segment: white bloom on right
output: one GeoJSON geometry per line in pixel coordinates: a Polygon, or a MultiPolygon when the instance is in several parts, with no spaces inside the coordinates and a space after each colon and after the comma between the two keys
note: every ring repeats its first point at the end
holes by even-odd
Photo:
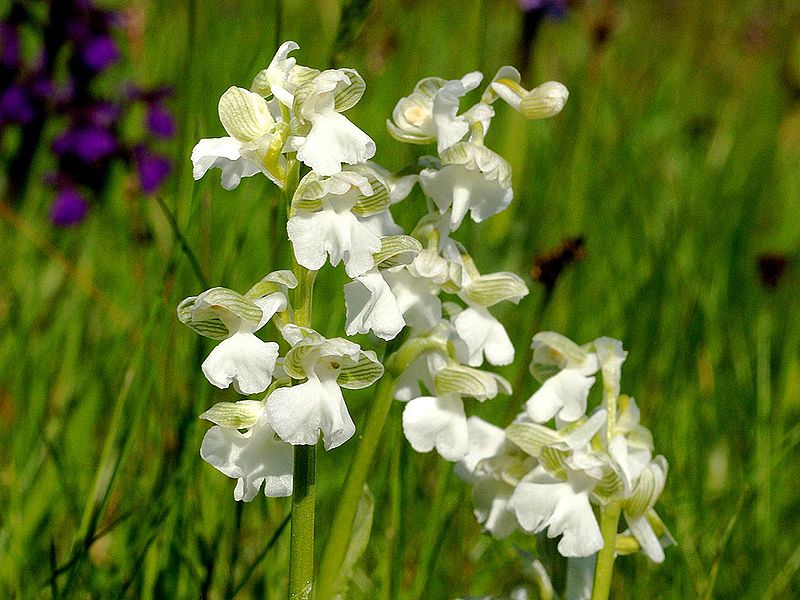
{"type": "Polygon", "coordinates": [[[449,209],[451,230],[457,230],[468,210],[474,222],[480,222],[504,210],[512,202],[513,194],[510,166],[507,161],[485,146],[470,142],[459,142],[440,152],[441,168],[425,168],[420,173],[420,183],[425,194],[433,200],[440,212],[444,215],[449,209]]]}
{"type": "Polygon", "coordinates": [[[589,391],[595,381],[594,375],[599,368],[596,354],[581,347],[562,335],[552,332],[539,332],[533,338],[531,347],[534,351],[530,369],[537,379],[545,381],[526,403],[526,409],[533,422],[542,423],[556,417],[564,422],[576,421],[585,414],[589,391]]]}
{"type": "Polygon", "coordinates": [[[421,80],[415,87],[411,95],[403,98],[398,102],[393,111],[393,120],[387,120],[387,126],[391,135],[400,141],[422,144],[437,141],[438,153],[463,139],[469,130],[469,123],[466,117],[458,114],[460,98],[478,86],[483,78],[480,72],[470,72],[460,79],[448,81],[437,77],[432,77],[421,80]]]}

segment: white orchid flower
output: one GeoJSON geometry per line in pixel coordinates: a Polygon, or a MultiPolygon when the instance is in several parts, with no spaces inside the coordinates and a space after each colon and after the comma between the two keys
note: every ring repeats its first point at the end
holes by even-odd
{"type": "Polygon", "coordinates": [[[460,342],[456,344],[459,360],[473,366],[480,366],[485,358],[491,365],[507,365],[514,361],[515,350],[503,325],[487,309],[503,301],[510,301],[516,304],[528,293],[528,288],[520,277],[512,273],[500,272],[481,276],[469,255],[459,255],[458,258],[462,265],[462,288],[459,292],[459,297],[467,303],[468,307],[451,319],[460,342]]]}
{"type": "Polygon", "coordinates": [[[319,270],[328,256],[333,267],[343,260],[349,277],[358,277],[374,267],[373,254],[381,250],[381,239],[362,220],[367,217],[386,211],[389,204],[387,187],[368,167],[350,167],[330,177],[321,177],[313,171],[305,176],[298,186],[292,204],[293,214],[287,224],[287,229],[298,263],[311,270],[319,270]]]}
{"type": "Polygon", "coordinates": [[[526,403],[526,409],[533,422],[542,423],[554,417],[563,422],[574,422],[585,414],[589,391],[595,381],[594,375],[598,369],[597,355],[581,347],[562,335],[552,332],[540,332],[535,335],[532,341],[533,357],[530,368],[535,377],[545,381],[526,403]]]}
{"type": "Polygon", "coordinates": [[[240,401],[235,403],[221,402],[199,416],[216,424],[205,433],[200,452],[201,458],[229,477],[237,479],[234,495],[235,500],[249,502],[256,496],[263,483],[265,496],[281,498],[292,494],[293,446],[275,438],[275,433],[269,424],[264,409],[264,402],[250,401],[240,401]]]}
{"type": "Polygon", "coordinates": [[[589,501],[589,495],[598,482],[580,471],[570,472],[566,481],[551,476],[543,467],[539,466],[517,486],[509,501],[511,507],[514,511],[521,526],[530,533],[537,533],[547,530],[548,538],[563,536],[558,545],[559,552],[566,557],[588,556],[600,550],[604,544],[602,535],[589,501]]]}
{"type": "Polygon", "coordinates": [[[404,409],[403,418],[403,432],[414,449],[419,452],[427,452],[435,448],[444,459],[451,461],[461,461],[469,452],[468,422],[464,410],[462,396],[469,396],[481,401],[495,397],[499,392],[509,394],[511,390],[509,383],[503,378],[495,374],[455,364],[451,364],[438,369],[434,377],[434,396],[420,396],[409,401],[404,409]]]}
{"type": "Polygon", "coordinates": [[[351,335],[372,331],[380,338],[386,340],[394,339],[406,325],[402,312],[390,287],[376,267],[344,286],[346,305],[346,334],[351,335]]]}
{"type": "Polygon", "coordinates": [[[307,379],[304,383],[290,387],[278,388],[267,399],[266,413],[270,424],[281,439],[294,445],[315,445],[322,432],[326,451],[337,447],[352,437],[355,427],[343,398],[341,388],[360,389],[369,386],[383,374],[383,367],[373,351],[364,351],[356,344],[341,338],[327,339],[313,330],[289,324],[283,327],[282,334],[292,346],[285,358],[284,369],[288,375],[295,379],[307,379]]]}
{"type": "Polygon", "coordinates": [[[437,77],[423,79],[415,87],[411,95],[403,98],[398,102],[393,111],[393,121],[387,121],[387,127],[391,135],[401,141],[412,143],[429,143],[437,140],[438,153],[463,139],[470,129],[468,119],[458,113],[460,98],[479,85],[482,79],[482,74],[478,72],[470,72],[460,79],[448,81],[437,77]]]}
{"type": "Polygon", "coordinates": [[[265,97],[272,95],[283,105],[291,109],[294,103],[294,94],[298,88],[320,74],[318,70],[298,65],[294,57],[288,55],[295,50],[299,49],[299,45],[293,41],[287,41],[281,45],[267,68],[258,73],[254,79],[250,89],[254,92],[265,97]]]}
{"type": "Polygon", "coordinates": [[[376,146],[372,139],[340,113],[355,105],[360,100],[365,88],[364,81],[356,71],[351,69],[334,69],[324,71],[298,88],[294,96],[293,111],[300,120],[311,127],[304,136],[296,133],[290,145],[297,151],[297,158],[319,175],[328,176],[339,173],[343,162],[352,165],[365,162],[375,154],[376,146]]]}
{"type": "Polygon", "coordinates": [[[513,197],[510,165],[501,157],[484,146],[471,142],[459,142],[440,152],[441,168],[425,168],[420,173],[420,183],[425,194],[433,200],[442,215],[450,211],[450,230],[457,230],[468,210],[474,222],[480,222],[500,212],[508,207],[513,197]]]}
{"type": "Polygon", "coordinates": [[[287,124],[283,123],[280,110],[274,101],[269,102],[259,95],[242,88],[230,87],[220,98],[218,109],[220,119],[229,137],[203,139],[194,146],[191,156],[194,180],[199,180],[212,168],[222,169],[221,182],[223,189],[230,190],[238,186],[242,178],[262,173],[283,190],[285,186],[286,158],[282,155],[289,130],[287,124]]]}
{"type": "Polygon", "coordinates": [[[287,289],[297,286],[297,281],[289,271],[277,271],[269,275],[243,295],[225,288],[213,288],[195,297],[189,297],[180,303],[177,310],[179,319],[200,334],[220,341],[202,364],[202,369],[209,382],[223,390],[231,385],[241,394],[252,394],[262,392],[269,386],[278,355],[278,345],[273,342],[264,342],[255,335],[275,314],[284,310],[288,307],[287,289]]]}

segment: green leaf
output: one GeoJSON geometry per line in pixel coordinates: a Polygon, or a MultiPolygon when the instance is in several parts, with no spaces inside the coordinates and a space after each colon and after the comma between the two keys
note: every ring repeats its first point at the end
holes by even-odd
{"type": "Polygon", "coordinates": [[[346,598],[347,588],[352,578],[355,565],[366,549],[371,533],[374,510],[374,497],[365,483],[357,508],[350,539],[344,558],[339,570],[338,576],[332,587],[334,598],[341,599],[346,598]]]}

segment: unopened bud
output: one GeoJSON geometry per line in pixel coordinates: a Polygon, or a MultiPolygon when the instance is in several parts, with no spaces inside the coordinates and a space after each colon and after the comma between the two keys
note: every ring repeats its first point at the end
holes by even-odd
{"type": "Polygon", "coordinates": [[[519,109],[524,116],[529,119],[540,119],[553,117],[561,111],[566,103],[569,93],[566,87],[557,81],[546,82],[531,90],[521,98],[519,109]]]}

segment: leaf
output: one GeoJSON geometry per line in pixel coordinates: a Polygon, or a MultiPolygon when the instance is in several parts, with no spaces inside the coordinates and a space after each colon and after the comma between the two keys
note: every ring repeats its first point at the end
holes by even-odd
{"type": "Polygon", "coordinates": [[[364,483],[363,491],[357,508],[350,539],[338,576],[332,588],[335,600],[343,600],[346,596],[347,588],[353,576],[354,566],[361,557],[367,546],[371,533],[374,509],[374,498],[367,485],[364,483]]]}

